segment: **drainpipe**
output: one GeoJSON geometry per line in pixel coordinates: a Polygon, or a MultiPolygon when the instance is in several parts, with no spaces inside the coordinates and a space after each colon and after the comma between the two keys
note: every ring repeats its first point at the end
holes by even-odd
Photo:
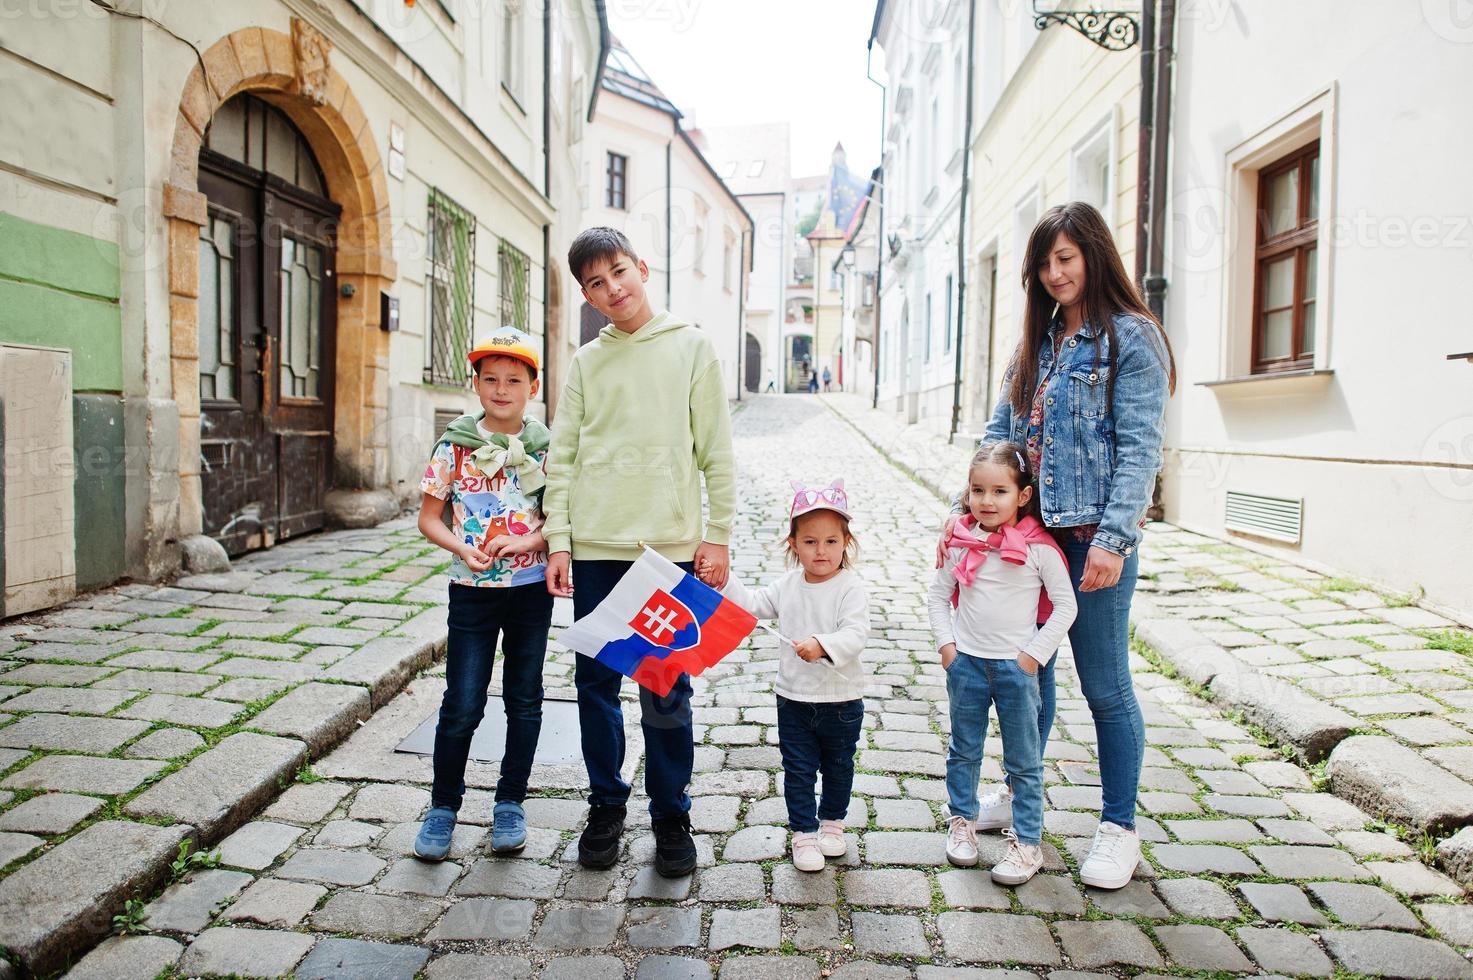
{"type": "Polygon", "coordinates": [[[672,212],[672,146],[673,138],[667,142],[665,158],[666,179],[665,184],[665,210],[666,244],[665,250],[666,266],[666,309],[670,310],[673,305],[673,279],[672,212]]]}
{"type": "MultiPolygon", "coordinates": [[[[550,66],[551,44],[551,4],[545,4],[542,13],[543,52],[542,67],[542,115],[544,170],[543,195],[551,201],[551,83],[550,66]]],[[[550,412],[552,387],[549,381],[549,338],[554,325],[548,315],[552,284],[550,241],[550,224],[542,224],[543,253],[542,257],[543,277],[544,319],[541,359],[542,396],[545,420],[552,421],[550,412]]]]}
{"type": "Polygon", "coordinates": [[[748,252],[747,245],[747,236],[744,232],[741,237],[741,252],[739,256],[739,271],[738,294],[739,300],[738,313],[736,379],[736,401],[741,402],[744,385],[745,367],[745,340],[746,334],[744,322],[745,308],[745,290],[748,252]]]}
{"type": "Polygon", "coordinates": [[[1161,19],[1156,60],[1155,105],[1151,194],[1151,225],[1147,274],[1145,285],[1147,304],[1158,319],[1164,323],[1164,306],[1168,283],[1164,275],[1165,220],[1170,134],[1174,25],[1177,0],[1161,0],[1161,19]]]}
{"type": "Polygon", "coordinates": [[[551,105],[551,86],[550,63],[552,38],[551,17],[552,3],[543,4],[542,17],[542,32],[543,36],[542,53],[542,92],[543,96],[542,115],[544,170],[543,196],[550,198],[551,160],[551,129],[550,125],[551,105]]]}
{"type": "Polygon", "coordinates": [[[1134,268],[1136,282],[1144,289],[1150,237],[1150,190],[1152,183],[1152,139],[1154,114],[1155,52],[1155,26],[1156,0],[1144,0],[1141,17],[1140,92],[1138,135],[1138,155],[1137,196],[1134,268]]]}
{"type": "Polygon", "coordinates": [[[877,409],[881,374],[880,345],[882,326],[882,286],[887,244],[884,233],[885,208],[884,203],[884,173],[883,162],[885,151],[884,139],[888,94],[886,86],[873,77],[871,66],[873,35],[867,45],[866,73],[869,80],[881,89],[882,99],[882,109],[880,117],[880,163],[871,174],[876,196],[875,204],[879,210],[876,247],[877,259],[875,277],[876,294],[875,299],[872,346],[873,372],[872,408],[877,409]]]}
{"type": "Polygon", "coordinates": [[[975,23],[976,0],[969,0],[968,10],[967,63],[966,74],[967,84],[961,184],[959,203],[956,275],[957,287],[955,357],[952,410],[949,439],[956,436],[960,421],[965,313],[965,288],[967,265],[967,247],[966,236],[973,111],[975,23]]]}

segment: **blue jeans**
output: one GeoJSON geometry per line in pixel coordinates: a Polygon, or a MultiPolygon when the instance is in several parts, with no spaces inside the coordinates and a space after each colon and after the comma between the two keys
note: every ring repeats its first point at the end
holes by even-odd
{"type": "Polygon", "coordinates": [[[1138,787],[1144,752],[1145,736],[1142,713],[1134,691],[1129,668],[1129,613],[1138,573],[1138,552],[1126,557],[1119,582],[1111,588],[1087,593],[1077,592],[1089,547],[1088,543],[1070,540],[1062,541],[1079,609],[1069,632],[1076,671],[1095,724],[1103,799],[1102,819],[1125,828],[1134,828],[1138,787]]]}
{"type": "MultiPolygon", "coordinates": [[[[691,807],[687,791],[695,759],[690,677],[682,674],[666,697],[660,697],[642,686],[638,686],[645,751],[645,779],[651,817],[656,820],[683,814],[691,807]]],[[[626,805],[632,789],[620,776],[625,757],[625,739],[620,694],[624,676],[590,657],[576,655],[574,681],[577,691],[582,750],[590,782],[590,805],[626,805]]],[[[606,598],[633,563],[622,561],[573,561],[575,618],[587,616],[606,598]]],[[[692,571],[693,563],[679,563],[682,570],[692,571]]]]}
{"type": "Polygon", "coordinates": [[[849,808],[854,772],[854,758],[864,718],[863,699],[840,702],[820,703],[796,701],[777,695],[779,744],[784,770],[784,792],[789,818],[789,829],[796,833],[810,833],[819,830],[819,820],[843,820],[849,808]],[[823,776],[822,799],[815,804],[816,777],[820,771],[823,776]]]}
{"type": "Polygon", "coordinates": [[[499,634],[503,637],[503,703],[508,724],[495,800],[523,801],[541,728],[542,672],[552,613],[552,597],[542,583],[505,588],[474,587],[457,584],[449,585],[448,636],[445,691],[436,728],[433,761],[432,804],[458,811],[465,791],[464,775],[472,738],[484,714],[499,634]]]}
{"type": "Polygon", "coordinates": [[[1013,829],[1022,843],[1039,845],[1043,821],[1043,771],[1039,719],[1041,700],[1038,677],[1024,672],[1015,659],[986,659],[959,652],[946,674],[951,723],[946,780],[951,813],[972,820],[978,816],[977,792],[991,705],[996,704],[1003,743],[1003,766],[1013,793],[1013,829]]]}

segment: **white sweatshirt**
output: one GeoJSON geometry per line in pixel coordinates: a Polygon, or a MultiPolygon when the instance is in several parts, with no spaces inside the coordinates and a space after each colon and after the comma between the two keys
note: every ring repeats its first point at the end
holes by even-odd
{"type": "Polygon", "coordinates": [[[828,656],[813,662],[804,661],[787,642],[781,645],[776,693],[791,700],[815,703],[843,702],[862,698],[864,683],[861,658],[870,628],[867,596],[861,576],[846,568],[829,580],[815,584],[806,582],[802,569],[795,569],[765,587],[746,588],[735,575],[730,577],[724,594],[759,619],[776,619],[782,635],[797,642],[815,636],[828,656]]]}
{"type": "Polygon", "coordinates": [[[1046,544],[1029,544],[1026,563],[1019,565],[1004,561],[996,552],[988,554],[971,585],[960,588],[958,605],[954,610],[950,602],[958,584],[953,571],[966,549],[950,548],[943,567],[938,570],[928,591],[929,617],[938,648],[954,641],[959,652],[986,659],[1015,659],[1021,651],[1042,665],[1053,657],[1077,614],[1077,604],[1066,565],[1055,550],[1046,544]],[[1036,624],[1040,585],[1045,589],[1054,609],[1041,629],[1036,624]]]}

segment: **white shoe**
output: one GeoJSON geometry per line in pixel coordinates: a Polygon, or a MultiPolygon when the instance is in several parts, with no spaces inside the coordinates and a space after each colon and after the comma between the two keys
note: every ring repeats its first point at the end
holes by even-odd
{"type": "Polygon", "coordinates": [[[979,814],[973,826],[978,832],[1008,828],[1012,826],[1012,793],[1005,788],[1000,791],[982,796],[979,801],[979,814]]]}
{"type": "Polygon", "coordinates": [[[818,835],[814,833],[798,833],[793,835],[792,846],[792,863],[797,870],[808,872],[815,872],[824,869],[826,862],[823,854],[820,848],[818,835]]]}
{"type": "Polygon", "coordinates": [[[1041,846],[1021,843],[1010,829],[1003,832],[1009,839],[1009,845],[1003,860],[991,869],[992,881],[1002,885],[1015,886],[1025,883],[1037,874],[1042,867],[1043,857],[1041,846]]]}
{"type": "Polygon", "coordinates": [[[817,844],[822,854],[827,857],[840,857],[846,855],[848,848],[848,843],[844,834],[844,825],[842,821],[832,820],[821,821],[820,829],[818,833],[817,844]]]}
{"type": "Polygon", "coordinates": [[[964,867],[972,867],[978,865],[979,855],[975,832],[968,818],[959,815],[951,817],[949,824],[946,851],[948,861],[955,866],[964,867]]]}
{"type": "Polygon", "coordinates": [[[1083,884],[1100,889],[1113,890],[1124,887],[1131,879],[1140,859],[1140,841],[1137,833],[1107,821],[1100,823],[1089,852],[1080,867],[1080,879],[1083,884]]]}

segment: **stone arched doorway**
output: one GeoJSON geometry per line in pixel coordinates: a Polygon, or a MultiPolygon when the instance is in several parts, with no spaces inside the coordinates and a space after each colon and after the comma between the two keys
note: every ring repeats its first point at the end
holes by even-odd
{"type": "MultiPolygon", "coordinates": [[[[171,359],[174,398],[180,415],[180,537],[200,534],[206,525],[202,483],[200,306],[202,242],[212,236],[210,201],[201,189],[199,163],[206,132],[220,107],[245,92],[281,115],[299,135],[314,161],[324,198],[338,210],[331,243],[337,273],[319,297],[334,328],[335,349],[319,380],[334,410],[318,418],[325,427],[318,439],[321,453],[330,453],[330,490],[322,505],[341,522],[368,523],[391,515],[397,507],[388,489],[387,416],[387,335],[380,330],[380,297],[394,281],[387,187],[365,113],[341,76],[330,65],[331,45],[309,24],[293,19],[291,36],[261,28],[242,29],[212,44],[184,84],[163,200],[168,229],[171,359]]],[[[269,544],[274,536],[262,534],[252,544],[269,544]]]]}

